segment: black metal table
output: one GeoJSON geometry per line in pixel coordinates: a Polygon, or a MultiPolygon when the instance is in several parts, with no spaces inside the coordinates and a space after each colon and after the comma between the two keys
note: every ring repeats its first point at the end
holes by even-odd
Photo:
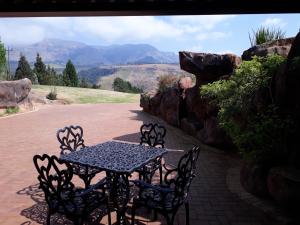
{"type": "Polygon", "coordinates": [[[108,179],[110,182],[110,196],[117,213],[117,224],[125,224],[125,214],[128,202],[129,202],[129,182],[128,178],[133,171],[145,165],[149,162],[167,153],[166,149],[162,148],[155,148],[141,145],[112,141],[107,142],[88,147],[83,148],[78,151],[64,155],[60,155],[60,159],[69,162],[93,167],[104,170],[106,171],[108,179]]]}

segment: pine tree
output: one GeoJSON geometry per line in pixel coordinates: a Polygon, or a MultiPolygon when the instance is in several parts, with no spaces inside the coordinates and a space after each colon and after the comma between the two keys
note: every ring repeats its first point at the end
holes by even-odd
{"type": "Polygon", "coordinates": [[[41,57],[38,52],[36,58],[36,62],[34,64],[34,70],[33,70],[34,72],[37,76],[39,84],[46,85],[44,84],[48,84],[47,81],[46,66],[43,62],[41,57]]]}
{"type": "Polygon", "coordinates": [[[72,60],[68,60],[66,67],[63,72],[63,79],[64,83],[66,86],[70,86],[77,87],[78,85],[78,78],[75,67],[71,61],[72,60]]]}
{"type": "Polygon", "coordinates": [[[7,78],[6,73],[6,50],[4,45],[1,41],[0,39],[0,80],[5,80],[7,78]]]}
{"type": "Polygon", "coordinates": [[[51,67],[48,65],[47,67],[45,79],[45,84],[50,85],[58,85],[59,81],[57,80],[59,79],[57,74],[56,73],[55,69],[52,67],[51,67]]]}
{"type": "Polygon", "coordinates": [[[38,80],[36,74],[32,71],[28,62],[25,56],[21,54],[19,62],[18,61],[18,66],[15,73],[15,79],[21,79],[26,78],[30,79],[33,84],[37,84],[38,82],[38,80]]]}

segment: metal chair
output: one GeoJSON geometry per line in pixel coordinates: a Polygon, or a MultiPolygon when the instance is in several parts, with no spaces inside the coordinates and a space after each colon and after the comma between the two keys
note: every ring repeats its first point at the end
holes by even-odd
{"type": "MultiPolygon", "coordinates": [[[[71,152],[73,152],[85,147],[83,136],[83,131],[82,127],[78,126],[74,126],[72,125],[58,130],[56,135],[59,142],[61,151],[60,154],[67,154],[71,152]]],[[[72,164],[73,169],[73,173],[79,176],[84,182],[86,189],[90,184],[92,179],[96,174],[101,172],[101,170],[82,165],[72,164]]]]}
{"type": "Polygon", "coordinates": [[[73,183],[71,182],[73,175],[73,171],[72,167],[69,163],[63,162],[55,156],[50,156],[46,154],[42,155],[34,155],[33,160],[34,164],[38,172],[38,179],[40,183],[39,187],[43,190],[48,207],[47,221],[47,225],[50,225],[50,218],[52,214],[59,213],[64,215],[76,225],[82,224],[92,212],[94,210],[103,204],[107,205],[109,225],[111,223],[111,219],[108,204],[108,200],[105,194],[105,183],[103,180],[96,184],[91,186],[87,189],[75,188],[73,183]]]}
{"type": "Polygon", "coordinates": [[[135,212],[137,208],[141,207],[145,207],[161,214],[165,217],[168,225],[173,225],[175,216],[180,206],[184,204],[186,212],[186,224],[189,225],[189,205],[188,198],[189,188],[192,181],[195,176],[196,161],[197,161],[199,155],[200,149],[199,147],[194,147],[194,148],[181,157],[178,163],[178,167],[173,169],[169,169],[164,165],[165,170],[166,168],[166,173],[164,177],[164,185],[153,185],[140,180],[133,181],[135,185],[139,187],[139,192],[138,196],[133,199],[132,214],[132,225],[134,225],[135,212]]]}
{"type": "MultiPolygon", "coordinates": [[[[164,148],[164,142],[165,144],[164,138],[166,134],[166,129],[163,125],[148,123],[150,124],[143,124],[140,129],[140,135],[141,133],[140,141],[140,145],[144,144],[153,147],[160,147],[164,148]]],[[[149,182],[147,183],[151,183],[152,178],[156,171],[157,170],[159,170],[160,182],[161,184],[162,182],[162,165],[161,163],[162,157],[158,157],[153,161],[149,163],[145,166],[140,169],[136,170],[139,174],[139,179],[144,179],[142,180],[149,182]]]]}

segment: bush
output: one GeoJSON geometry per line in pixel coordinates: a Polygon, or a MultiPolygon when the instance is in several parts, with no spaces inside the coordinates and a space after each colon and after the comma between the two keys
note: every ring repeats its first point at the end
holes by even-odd
{"type": "Polygon", "coordinates": [[[162,93],[163,92],[169,89],[170,88],[171,88],[177,83],[178,79],[178,77],[174,75],[163,75],[159,77],[158,84],[158,92],[162,93]]]}
{"type": "Polygon", "coordinates": [[[57,98],[57,92],[56,88],[52,88],[48,95],[46,97],[47,99],[52,100],[56,100],[57,98]]]}
{"type": "Polygon", "coordinates": [[[284,33],[281,29],[277,28],[260,27],[259,29],[255,31],[254,30],[252,31],[253,33],[251,37],[249,33],[249,39],[252,47],[253,46],[258,45],[270,41],[281,39],[285,37],[285,31],[284,33]]]}
{"type": "Polygon", "coordinates": [[[17,106],[15,107],[10,107],[6,108],[5,113],[6,114],[14,114],[19,112],[19,107],[17,106]]]}
{"type": "Polygon", "coordinates": [[[286,60],[282,57],[277,55],[273,55],[263,58],[254,57],[252,61],[244,61],[234,73],[229,80],[222,80],[202,86],[200,92],[203,97],[210,98],[212,103],[219,106],[218,118],[219,124],[227,132],[242,154],[244,158],[259,163],[276,164],[283,161],[287,155],[285,151],[285,138],[292,125],[290,119],[286,118],[284,119],[280,117],[277,109],[273,102],[270,86],[272,76],[278,68],[286,60]]]}
{"type": "Polygon", "coordinates": [[[114,79],[113,86],[114,91],[124,92],[129,93],[142,93],[143,91],[143,90],[137,87],[132,86],[130,82],[124,80],[118,77],[114,79]]]}

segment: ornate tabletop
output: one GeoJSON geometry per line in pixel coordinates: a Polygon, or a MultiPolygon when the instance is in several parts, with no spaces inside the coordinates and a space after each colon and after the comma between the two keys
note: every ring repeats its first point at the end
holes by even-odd
{"type": "Polygon", "coordinates": [[[82,148],[82,149],[65,155],[61,155],[60,159],[70,162],[90,166],[108,171],[126,173],[130,173],[146,164],[150,161],[167,153],[166,149],[162,148],[155,148],[142,145],[120,142],[113,141],[109,141],[98,145],[82,148]]]}

